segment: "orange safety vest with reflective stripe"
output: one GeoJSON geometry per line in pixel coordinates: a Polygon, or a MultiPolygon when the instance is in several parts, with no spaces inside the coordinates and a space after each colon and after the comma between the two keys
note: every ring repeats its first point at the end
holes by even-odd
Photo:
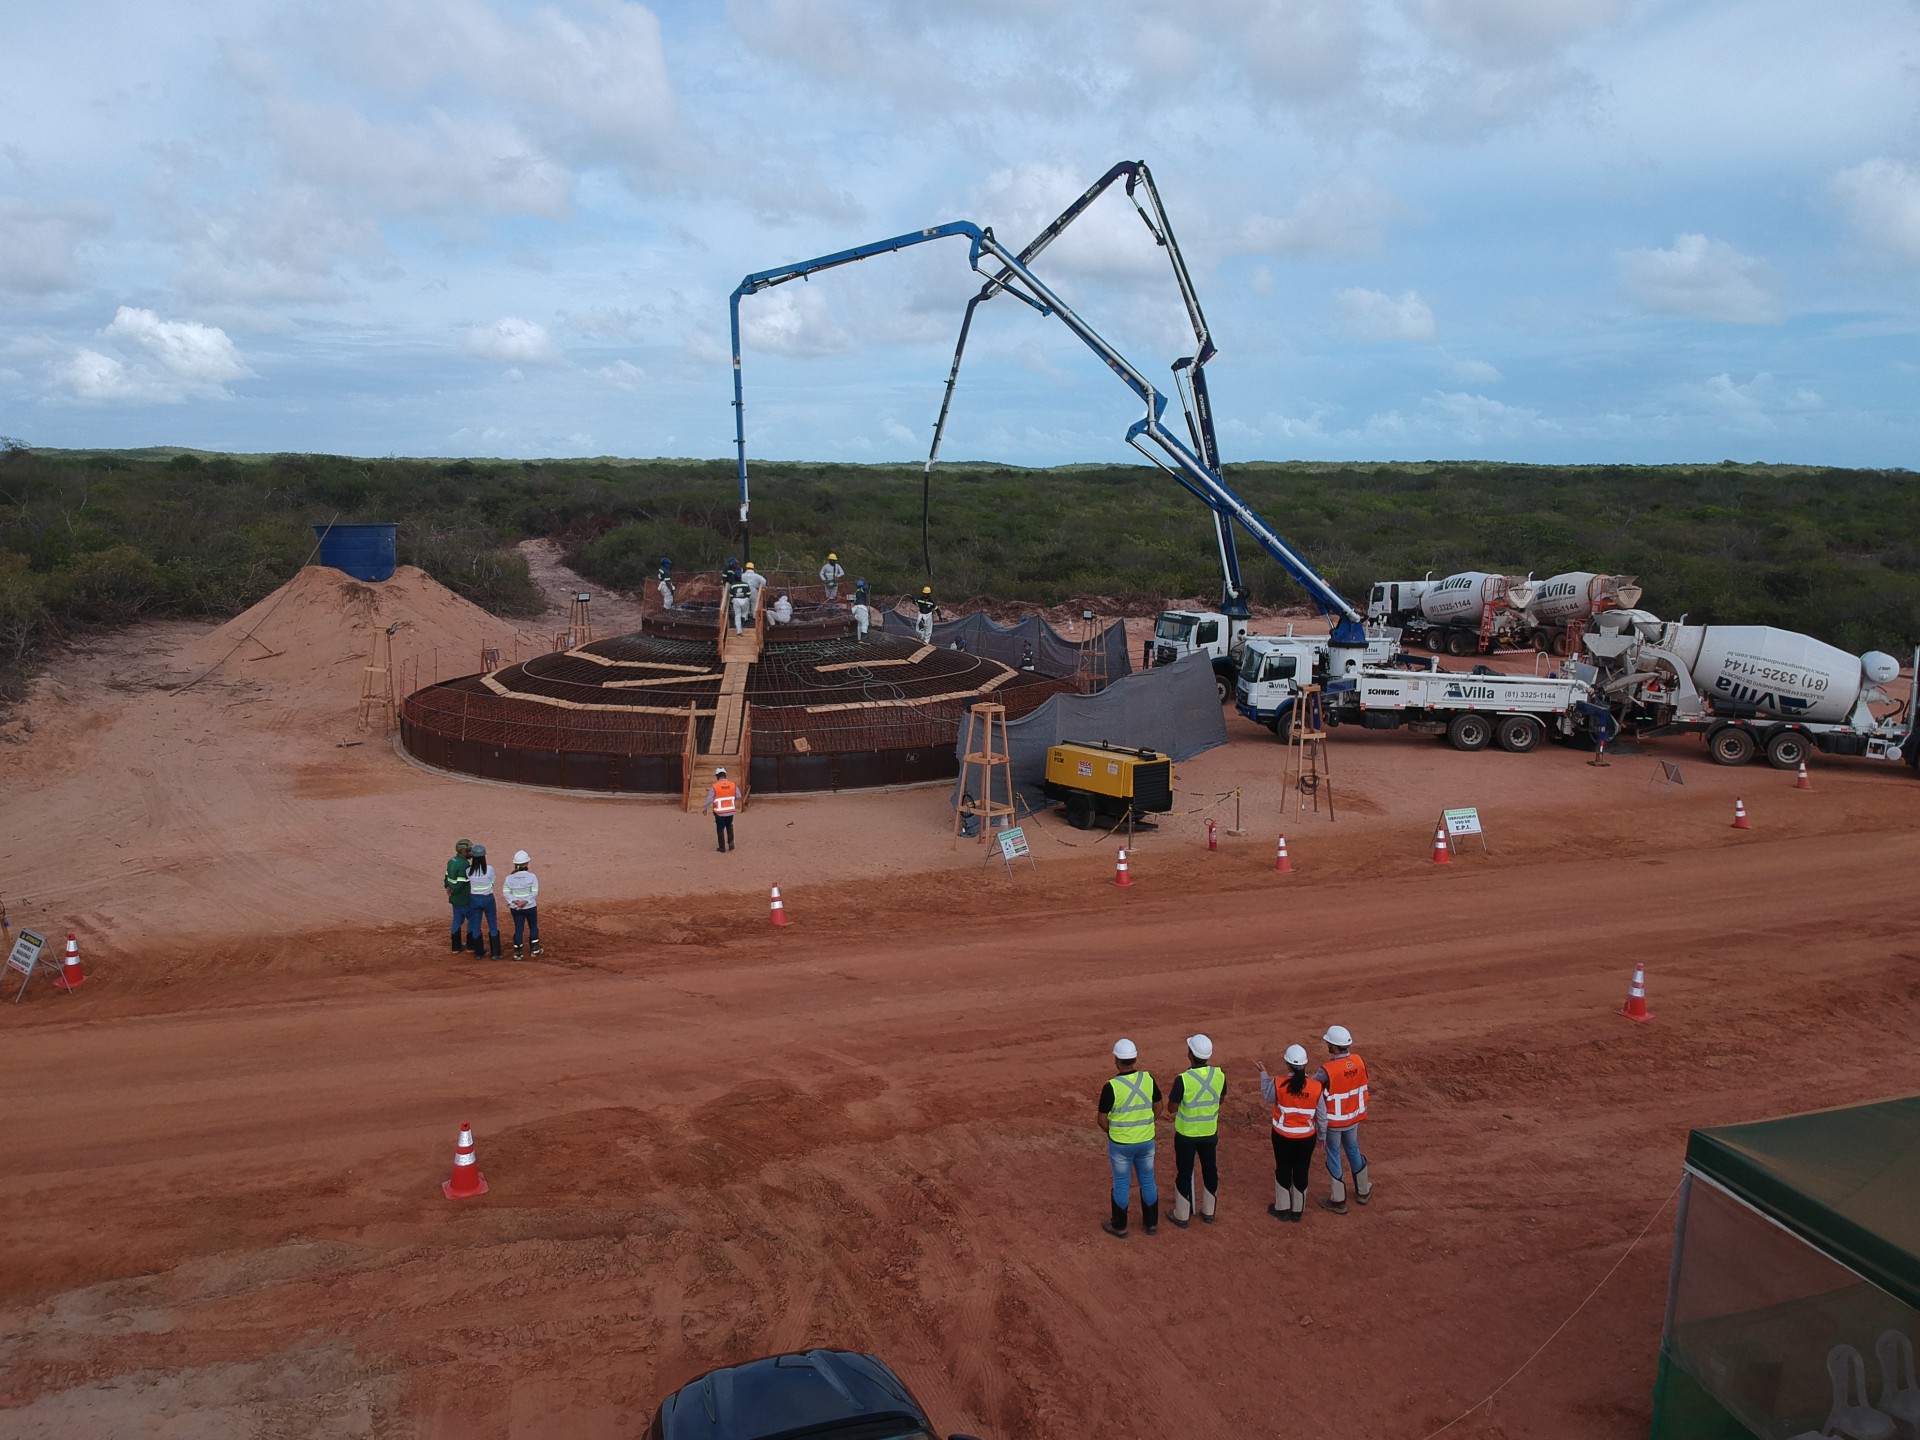
{"type": "Polygon", "coordinates": [[[716,780],[713,784],[713,812],[717,815],[733,815],[737,807],[737,784],[730,780],[716,780]]]}
{"type": "Polygon", "coordinates": [[[1329,1058],[1324,1068],[1327,1074],[1326,1091],[1329,1129],[1346,1129],[1355,1125],[1368,1116],[1368,1079],[1365,1063],[1356,1053],[1329,1058]]]}
{"type": "Polygon", "coordinates": [[[1277,1098],[1272,1111],[1272,1123],[1275,1131],[1290,1138],[1299,1139],[1310,1137],[1316,1133],[1315,1118],[1319,1100],[1325,1088],[1319,1080],[1310,1077],[1305,1080],[1302,1092],[1297,1096],[1290,1093],[1285,1082],[1276,1085],[1277,1098]]]}

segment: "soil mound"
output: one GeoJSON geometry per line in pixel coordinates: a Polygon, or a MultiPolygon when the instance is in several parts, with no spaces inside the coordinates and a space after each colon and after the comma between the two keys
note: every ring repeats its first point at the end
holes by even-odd
{"type": "Polygon", "coordinates": [[[418,567],[400,566],[386,582],[365,583],[331,567],[309,566],[249,609],[180,649],[175,664],[200,673],[217,667],[222,676],[299,689],[315,687],[338,693],[368,661],[376,632],[396,624],[393,643],[397,690],[480,670],[483,647],[498,647],[506,661],[550,647],[439,584],[418,567]]]}

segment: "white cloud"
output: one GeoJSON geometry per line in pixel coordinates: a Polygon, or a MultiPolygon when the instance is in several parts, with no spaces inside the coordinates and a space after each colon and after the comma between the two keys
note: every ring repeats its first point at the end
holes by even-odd
{"type": "Polygon", "coordinates": [[[374,222],[342,213],[334,202],[311,186],[289,185],[242,197],[226,210],[180,206],[173,219],[184,254],[174,280],[183,293],[195,299],[256,305],[287,301],[332,302],[348,298],[340,267],[353,260],[372,270],[386,253],[383,238],[374,222]]]}
{"type": "Polygon", "coordinates": [[[1417,291],[1407,289],[1397,299],[1380,291],[1351,287],[1338,293],[1334,298],[1347,329],[1356,338],[1369,341],[1432,341],[1436,333],[1435,319],[1430,307],[1417,291]]]}
{"type": "Polygon", "coordinates": [[[742,299],[741,324],[743,346],[793,357],[809,357],[844,351],[851,345],[852,339],[833,313],[823,293],[797,281],[775,289],[742,299]]]}
{"type": "Polygon", "coordinates": [[[0,197],[0,290],[19,296],[39,296],[78,288],[86,276],[82,252],[89,241],[110,227],[110,214],[93,205],[36,206],[0,197]]]}
{"type": "MultiPolygon", "coordinates": [[[[1168,262],[1124,194],[1124,182],[1119,182],[1081,215],[1034,262],[1035,272],[1045,279],[1051,274],[1065,273],[1111,281],[1129,282],[1168,275],[1168,262]]],[[[969,197],[967,213],[992,228],[1005,246],[1016,253],[1081,195],[1097,176],[1057,162],[1031,162],[994,172],[969,197]]]]}
{"type": "Polygon", "coordinates": [[[122,306],[101,334],[121,352],[123,359],[89,348],[79,348],[54,364],[49,374],[58,390],[83,401],[177,403],[194,398],[211,399],[228,397],[227,383],[253,375],[223,330],[194,322],[163,320],[149,309],[122,306]]]}
{"type": "Polygon", "coordinates": [[[560,317],[563,324],[575,334],[588,339],[610,341],[628,338],[642,317],[638,311],[613,307],[596,307],[565,313],[560,317]]]}
{"type": "Polygon", "coordinates": [[[1470,358],[1456,358],[1450,362],[1450,370],[1454,380],[1467,385],[1476,385],[1498,383],[1504,378],[1501,372],[1489,362],[1470,358]]]}
{"type": "Polygon", "coordinates": [[[1880,156],[1837,173],[1831,188],[1856,233],[1870,246],[1904,261],[1920,262],[1920,167],[1901,161],[1880,156]]]}
{"type": "Polygon", "coordinates": [[[1529,61],[1551,53],[1618,22],[1633,8],[1634,0],[1403,0],[1406,11],[1438,42],[1479,58],[1504,63],[1529,61]]]}
{"type": "Polygon", "coordinates": [[[1787,389],[1770,373],[1760,372],[1744,383],[1736,382],[1726,373],[1714,375],[1701,384],[1684,387],[1681,394],[1693,407],[1714,414],[1739,429],[1766,431],[1776,429],[1780,418],[1809,413],[1824,408],[1824,398],[1804,385],[1787,389]]]}
{"type": "Polygon", "coordinates": [[[1245,219],[1231,248],[1247,252],[1278,255],[1314,254],[1344,257],[1372,254],[1380,249],[1387,226],[1403,212],[1392,193],[1362,177],[1338,176],[1323,179],[1303,194],[1291,214],[1281,219],[1256,214],[1245,219]]]}
{"type": "Polygon", "coordinates": [[[607,366],[597,368],[591,372],[597,378],[617,389],[629,391],[636,391],[644,387],[648,378],[645,369],[622,358],[607,366]]]}
{"type": "Polygon", "coordinates": [[[1678,236],[1672,249],[1633,249],[1619,252],[1616,256],[1626,288],[1634,300],[1648,311],[1730,323],[1772,323],[1779,318],[1771,273],[1765,262],[1740,252],[1727,243],[1687,232],[1678,236]]]}
{"type": "Polygon", "coordinates": [[[463,349],[476,358],[512,365],[555,365],[563,363],[563,357],[547,328],[534,321],[508,316],[488,324],[469,327],[463,338],[463,349]]]}

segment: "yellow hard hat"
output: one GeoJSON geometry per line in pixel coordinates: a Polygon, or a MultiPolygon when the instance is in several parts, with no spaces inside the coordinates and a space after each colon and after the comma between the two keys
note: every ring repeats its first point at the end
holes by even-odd
{"type": "Polygon", "coordinates": [[[748,560],[745,565],[744,569],[751,570],[755,569],[754,563],[748,560]]]}
{"type": "Polygon", "coordinates": [[[830,561],[837,561],[837,553],[830,552],[827,558],[830,561]]]}
{"type": "Polygon", "coordinates": [[[921,593],[924,595],[931,595],[931,586],[924,586],[921,593]]]}

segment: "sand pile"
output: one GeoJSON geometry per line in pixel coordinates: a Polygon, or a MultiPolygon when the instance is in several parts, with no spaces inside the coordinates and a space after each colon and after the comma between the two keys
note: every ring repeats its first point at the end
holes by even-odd
{"type": "Polygon", "coordinates": [[[305,566],[285,585],[218,628],[181,648],[174,663],[197,674],[217,666],[213,677],[335,693],[358,692],[358,672],[367,665],[376,633],[397,622],[393,648],[398,689],[427,683],[480,670],[482,648],[496,645],[505,664],[549,649],[552,637],[519,629],[449,590],[415,566],[400,566],[388,581],[367,584],[330,567],[305,566]]]}

